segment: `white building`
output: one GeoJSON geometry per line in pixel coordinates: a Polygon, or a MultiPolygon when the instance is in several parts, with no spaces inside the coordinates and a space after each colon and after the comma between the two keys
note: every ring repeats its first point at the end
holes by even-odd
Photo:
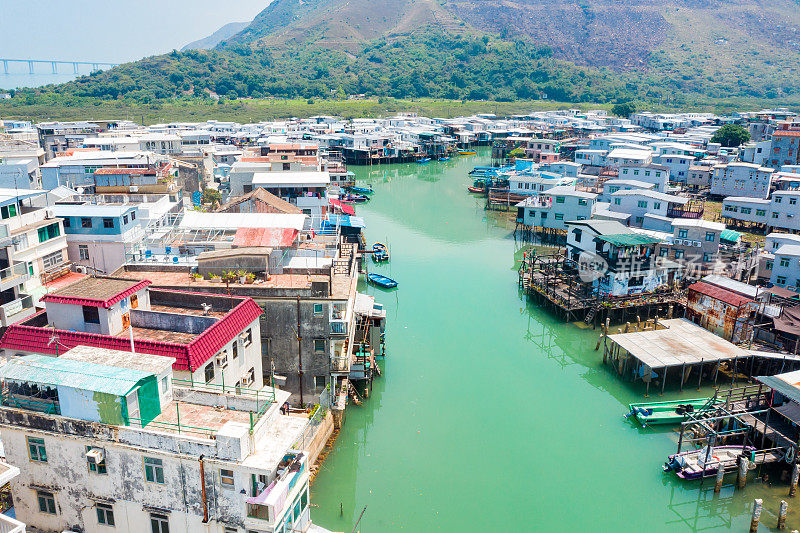
{"type": "Polygon", "coordinates": [[[718,196],[730,196],[766,199],[769,195],[772,177],[774,172],[772,168],[761,167],[751,163],[734,162],[726,164],[714,166],[711,182],[711,194],[718,196]]]}

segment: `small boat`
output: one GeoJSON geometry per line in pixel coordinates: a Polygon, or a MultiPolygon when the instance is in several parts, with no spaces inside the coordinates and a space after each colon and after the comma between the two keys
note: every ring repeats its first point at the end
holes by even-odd
{"type": "Polygon", "coordinates": [[[368,281],[374,285],[384,288],[388,289],[397,287],[397,282],[392,279],[382,275],[372,273],[367,275],[368,281]]]}
{"type": "Polygon", "coordinates": [[[449,161],[451,158],[449,156],[443,156],[445,157],[441,157],[437,160],[440,162],[442,162],[449,161]]]}
{"type": "Polygon", "coordinates": [[[745,455],[748,459],[752,459],[751,453],[756,449],[751,446],[729,445],[727,446],[715,446],[710,448],[706,446],[697,450],[692,450],[669,456],[663,467],[665,472],[674,471],[679,478],[686,479],[697,479],[708,476],[715,475],[720,466],[728,471],[737,465],[737,457],[745,455]]]}
{"type": "Polygon", "coordinates": [[[423,164],[427,163],[431,161],[431,158],[422,158],[416,161],[419,164],[423,164]]]}
{"type": "Polygon", "coordinates": [[[348,191],[352,193],[354,193],[362,195],[370,195],[374,193],[374,191],[371,187],[369,188],[360,187],[356,186],[350,186],[352,187],[348,187],[348,191]]]}
{"type": "Polygon", "coordinates": [[[485,193],[485,189],[480,187],[471,186],[467,188],[470,193],[479,193],[477,194],[485,193]]]}
{"type": "Polygon", "coordinates": [[[629,404],[630,411],[625,417],[626,419],[632,417],[639,421],[643,426],[665,424],[678,424],[686,419],[689,414],[702,409],[708,404],[709,398],[680,400],[658,402],[629,404]]]}
{"type": "Polygon", "coordinates": [[[373,252],[372,257],[373,261],[377,263],[388,262],[389,258],[388,248],[384,243],[376,242],[373,246],[372,250],[373,252]]]}
{"type": "Polygon", "coordinates": [[[347,194],[340,199],[345,202],[358,203],[362,203],[368,201],[369,197],[363,195],[353,194],[347,194]]]}
{"type": "Polygon", "coordinates": [[[470,155],[477,155],[477,151],[461,150],[463,151],[459,151],[459,155],[465,156],[470,155]]]}

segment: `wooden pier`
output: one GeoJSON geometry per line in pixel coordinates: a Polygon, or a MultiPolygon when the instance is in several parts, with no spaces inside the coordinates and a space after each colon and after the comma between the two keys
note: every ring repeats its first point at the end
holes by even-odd
{"type": "Polygon", "coordinates": [[[758,374],[777,373],[791,370],[800,367],[800,357],[787,354],[771,354],[745,349],[729,342],[684,318],[656,320],[655,328],[649,331],[627,331],[623,333],[605,335],[603,343],[603,362],[612,364],[619,375],[632,381],[642,380],[646,385],[646,392],[649,393],[650,383],[659,380],[663,392],[668,375],[676,376],[681,389],[688,382],[696,382],[700,386],[704,375],[716,384],[722,374],[725,379],[729,374],[732,384],[738,379],[758,374]]]}
{"type": "Polygon", "coordinates": [[[596,328],[599,321],[603,325],[608,319],[613,323],[623,323],[627,320],[648,320],[653,316],[671,317],[675,314],[681,314],[686,302],[684,292],[677,289],[671,289],[621,296],[616,296],[601,294],[589,284],[580,279],[577,263],[561,253],[525,256],[519,270],[519,287],[534,300],[549,307],[566,321],[582,320],[587,324],[591,324],[596,328]]]}

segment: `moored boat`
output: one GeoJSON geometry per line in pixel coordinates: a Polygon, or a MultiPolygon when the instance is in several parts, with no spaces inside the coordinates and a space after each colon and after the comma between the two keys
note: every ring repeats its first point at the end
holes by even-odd
{"type": "Polygon", "coordinates": [[[398,283],[394,280],[388,277],[378,274],[372,273],[367,275],[367,280],[374,285],[384,288],[393,288],[397,287],[398,283]]]}
{"type": "Polygon", "coordinates": [[[431,161],[431,158],[422,158],[416,161],[419,164],[423,164],[427,163],[431,161]]]}
{"type": "Polygon", "coordinates": [[[373,261],[377,263],[385,262],[389,262],[389,257],[388,248],[384,243],[376,242],[373,246],[372,251],[373,249],[372,257],[373,261]]]}
{"type": "Polygon", "coordinates": [[[440,162],[442,162],[449,161],[451,158],[449,156],[443,156],[445,157],[441,157],[437,160],[440,162]]]}
{"type": "Polygon", "coordinates": [[[369,197],[363,195],[353,194],[347,194],[340,199],[345,202],[362,203],[368,201],[369,197]]]}
{"type": "Polygon", "coordinates": [[[364,195],[370,195],[374,193],[374,191],[371,187],[369,188],[354,186],[353,186],[346,188],[352,193],[364,195]]]}
{"type": "Polygon", "coordinates": [[[485,189],[480,187],[470,186],[467,188],[469,192],[474,193],[479,193],[477,194],[484,193],[485,193],[485,189]]]}
{"type": "Polygon", "coordinates": [[[700,399],[692,399],[658,402],[629,404],[630,412],[624,417],[628,418],[632,417],[639,421],[643,426],[665,424],[677,424],[685,420],[693,412],[700,410],[708,404],[710,398],[702,398],[700,399]]]}
{"type": "Polygon", "coordinates": [[[697,479],[715,474],[719,468],[730,470],[737,465],[737,458],[743,455],[751,460],[751,453],[756,449],[751,446],[729,445],[725,446],[704,447],[699,449],[675,454],[669,456],[663,467],[664,471],[674,471],[679,478],[686,479],[697,479]]]}
{"type": "Polygon", "coordinates": [[[477,151],[461,150],[463,151],[459,151],[459,155],[465,156],[470,155],[477,155],[477,151]]]}

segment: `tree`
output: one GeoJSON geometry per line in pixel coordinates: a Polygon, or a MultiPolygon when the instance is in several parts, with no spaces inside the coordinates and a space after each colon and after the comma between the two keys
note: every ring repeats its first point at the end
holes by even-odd
{"type": "Polygon", "coordinates": [[[634,105],[629,102],[621,102],[614,105],[611,110],[612,114],[617,116],[626,118],[633,114],[636,110],[634,105]]]}
{"type": "Polygon", "coordinates": [[[714,143],[719,143],[724,147],[737,147],[750,140],[750,135],[748,131],[740,125],[730,124],[726,124],[717,130],[712,137],[710,141],[714,143]]]}

